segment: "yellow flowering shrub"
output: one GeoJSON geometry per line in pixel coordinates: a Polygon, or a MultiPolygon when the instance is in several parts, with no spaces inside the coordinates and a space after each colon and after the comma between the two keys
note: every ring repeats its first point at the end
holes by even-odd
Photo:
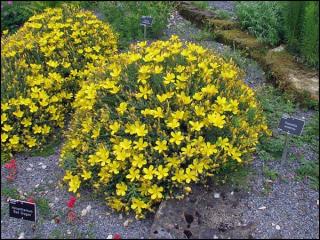
{"type": "Polygon", "coordinates": [[[93,13],[82,10],[74,6],[65,5],[61,8],[48,8],[43,13],[32,16],[16,34],[2,37],[1,43],[1,150],[11,152],[20,151],[39,146],[47,140],[58,129],[64,127],[66,115],[70,112],[70,104],[79,88],[96,66],[102,66],[117,49],[117,37],[112,31],[109,25],[97,19],[93,13]]]}
{"type": "Polygon", "coordinates": [[[179,190],[189,191],[192,183],[205,182],[206,178],[213,175],[219,168],[229,163],[243,164],[248,160],[247,154],[253,152],[260,136],[268,132],[265,120],[254,93],[241,79],[240,71],[232,62],[228,63],[214,53],[195,44],[181,42],[177,36],[173,36],[167,41],[156,41],[149,45],[145,41],[132,46],[129,51],[115,56],[109,65],[95,72],[77,94],[74,103],[76,111],[71,121],[70,128],[66,135],[66,141],[61,151],[60,165],[67,171],[64,179],[69,185],[69,191],[76,193],[82,185],[91,187],[98,193],[105,194],[107,204],[117,210],[133,210],[138,218],[153,208],[154,204],[168,198],[178,197],[179,190]]]}

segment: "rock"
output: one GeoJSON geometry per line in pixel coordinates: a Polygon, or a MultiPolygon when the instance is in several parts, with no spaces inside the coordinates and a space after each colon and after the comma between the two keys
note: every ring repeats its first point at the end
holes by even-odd
{"type": "Polygon", "coordinates": [[[233,190],[230,194],[230,195],[234,195],[234,194],[233,190]]]}
{"type": "Polygon", "coordinates": [[[317,204],[319,207],[319,200],[317,200],[317,204]]]}
{"type": "Polygon", "coordinates": [[[32,171],[32,168],[28,168],[30,167],[26,168],[26,171],[32,171]]]}
{"type": "Polygon", "coordinates": [[[266,206],[262,206],[257,209],[261,210],[265,210],[266,208],[266,206]]]}
{"type": "Polygon", "coordinates": [[[38,188],[39,186],[39,184],[37,184],[36,183],[35,188],[38,188]]]}
{"type": "Polygon", "coordinates": [[[20,232],[18,239],[24,239],[25,237],[25,235],[23,231],[21,234],[20,232]]]}
{"type": "Polygon", "coordinates": [[[276,52],[280,52],[284,50],[284,47],[285,46],[281,45],[277,47],[271,50],[271,51],[276,52]]]}
{"type": "Polygon", "coordinates": [[[276,225],[276,230],[280,230],[282,228],[278,225],[276,225]]]}
{"type": "Polygon", "coordinates": [[[42,165],[41,167],[42,169],[46,169],[48,167],[46,165],[42,165]]]}
{"type": "Polygon", "coordinates": [[[59,201],[59,198],[57,197],[55,197],[54,201],[57,202],[59,201]]]}
{"type": "Polygon", "coordinates": [[[30,168],[31,167],[35,166],[33,164],[29,164],[30,168]]]}
{"type": "Polygon", "coordinates": [[[216,198],[216,199],[220,198],[220,193],[214,193],[214,198],[216,198]]]}
{"type": "Polygon", "coordinates": [[[48,183],[51,184],[54,182],[51,180],[49,180],[48,183]]]}
{"type": "Polygon", "coordinates": [[[69,235],[71,234],[71,230],[68,229],[67,232],[68,236],[69,235]]]}
{"type": "Polygon", "coordinates": [[[49,203],[49,207],[51,207],[51,209],[54,205],[54,203],[49,203]]]}
{"type": "Polygon", "coordinates": [[[218,239],[218,237],[219,236],[215,235],[214,234],[213,239],[218,239]]]}
{"type": "Polygon", "coordinates": [[[110,233],[107,237],[107,239],[112,239],[113,237],[110,233]]]}
{"type": "Polygon", "coordinates": [[[122,212],[119,216],[119,219],[122,220],[123,218],[122,212]]]}
{"type": "Polygon", "coordinates": [[[87,214],[87,210],[85,209],[84,208],[81,212],[81,215],[82,217],[86,215],[87,214]]]}
{"type": "Polygon", "coordinates": [[[128,226],[131,221],[132,223],[132,220],[131,219],[127,219],[123,224],[126,228],[128,226]]]}
{"type": "Polygon", "coordinates": [[[44,163],[40,162],[38,164],[39,166],[43,164],[44,163]]]}

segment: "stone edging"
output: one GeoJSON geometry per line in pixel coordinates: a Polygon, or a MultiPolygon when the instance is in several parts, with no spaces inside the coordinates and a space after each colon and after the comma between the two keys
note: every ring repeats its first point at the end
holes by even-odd
{"type": "Polygon", "coordinates": [[[207,26],[215,35],[218,42],[237,47],[239,49],[246,51],[251,58],[258,62],[267,73],[269,79],[274,81],[280,88],[292,93],[293,93],[297,101],[305,101],[305,97],[319,101],[319,72],[297,63],[292,55],[283,48],[278,48],[272,49],[266,45],[260,42],[253,36],[241,30],[238,24],[231,21],[218,19],[213,12],[199,9],[190,2],[182,1],[177,6],[178,12],[185,18],[200,27],[207,26]]]}

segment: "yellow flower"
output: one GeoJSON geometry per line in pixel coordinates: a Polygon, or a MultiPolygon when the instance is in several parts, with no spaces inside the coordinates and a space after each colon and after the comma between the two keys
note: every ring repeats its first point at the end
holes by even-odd
{"type": "Polygon", "coordinates": [[[133,157],[132,166],[140,168],[146,164],[147,162],[144,158],[143,154],[138,154],[140,155],[134,155],[133,157]]]}
{"type": "Polygon", "coordinates": [[[7,118],[8,119],[6,114],[4,113],[2,113],[1,116],[1,124],[3,124],[6,120],[7,122],[7,118]]]}
{"type": "Polygon", "coordinates": [[[128,104],[124,102],[120,103],[120,104],[118,108],[116,108],[117,112],[121,115],[125,114],[124,113],[127,109],[128,104]]]}
{"type": "Polygon", "coordinates": [[[172,180],[178,182],[178,183],[182,183],[184,181],[185,177],[184,169],[178,169],[180,170],[176,170],[175,174],[173,175],[172,180]]]}
{"type": "Polygon", "coordinates": [[[162,199],[163,195],[162,196],[163,188],[164,187],[159,187],[155,184],[147,191],[150,193],[151,197],[151,199],[155,200],[156,199],[162,199]]]}
{"type": "Polygon", "coordinates": [[[55,68],[59,66],[59,63],[55,61],[51,60],[47,62],[47,65],[53,68],[55,68]]]}
{"type": "Polygon", "coordinates": [[[24,118],[21,122],[24,126],[25,127],[31,126],[32,125],[31,118],[24,118]]]}
{"type": "Polygon", "coordinates": [[[81,182],[79,176],[75,175],[77,176],[72,176],[69,182],[69,191],[75,193],[76,193],[78,189],[80,186],[81,182]]]}
{"type": "Polygon", "coordinates": [[[12,145],[17,145],[19,142],[19,137],[17,135],[13,135],[9,140],[9,141],[11,144],[12,145]]]}
{"type": "Polygon", "coordinates": [[[138,180],[140,177],[140,170],[138,169],[130,168],[129,172],[130,173],[126,175],[126,178],[130,179],[131,183],[132,182],[136,179],[138,180]]]}
{"type": "Polygon", "coordinates": [[[179,127],[180,125],[179,121],[177,119],[173,118],[171,120],[167,121],[167,124],[166,124],[168,127],[173,129],[179,127]]]}
{"type": "Polygon", "coordinates": [[[127,189],[127,185],[123,182],[116,184],[116,194],[119,196],[125,196],[126,194],[127,189]]]}
{"type": "Polygon", "coordinates": [[[219,128],[223,128],[223,127],[225,123],[225,116],[223,115],[218,114],[220,113],[213,113],[208,115],[208,121],[211,123],[215,126],[219,128]]]}
{"type": "Polygon", "coordinates": [[[146,100],[149,98],[147,97],[153,93],[152,88],[151,90],[148,86],[144,85],[146,86],[139,86],[139,90],[140,92],[135,95],[138,99],[140,98],[144,98],[146,100]]]}
{"type": "Polygon", "coordinates": [[[13,112],[13,116],[14,114],[17,118],[21,118],[24,114],[24,112],[19,109],[17,111],[13,112]]]}
{"type": "Polygon", "coordinates": [[[12,130],[13,128],[8,124],[4,124],[4,127],[3,125],[2,130],[8,132],[12,130]]]}
{"type": "Polygon", "coordinates": [[[113,135],[119,131],[120,127],[120,123],[116,121],[114,123],[109,125],[109,126],[111,130],[111,134],[113,135]]]}
{"type": "Polygon", "coordinates": [[[1,133],[1,142],[6,142],[6,141],[8,138],[9,137],[8,134],[4,133],[1,133]]]}
{"type": "Polygon", "coordinates": [[[185,175],[185,179],[186,183],[190,183],[192,181],[196,181],[197,179],[197,173],[196,171],[189,168],[187,168],[186,171],[185,175]]]}
{"type": "Polygon", "coordinates": [[[164,84],[167,85],[171,83],[174,83],[175,81],[174,82],[175,78],[175,74],[173,73],[167,73],[167,74],[164,78],[164,84]]]}
{"type": "Polygon", "coordinates": [[[26,140],[26,144],[27,144],[29,148],[31,148],[35,146],[36,146],[36,139],[31,137],[30,137],[26,140]]]}
{"type": "Polygon", "coordinates": [[[139,139],[138,141],[134,141],[135,146],[133,148],[141,151],[145,149],[148,145],[148,143],[143,141],[143,138],[139,138],[139,139]]]}
{"type": "Polygon", "coordinates": [[[176,132],[171,132],[172,139],[171,137],[169,141],[172,143],[176,143],[174,144],[180,145],[181,143],[182,140],[183,142],[184,137],[180,131],[176,132]]]}
{"type": "Polygon", "coordinates": [[[154,166],[152,165],[150,165],[149,168],[143,168],[143,172],[146,174],[143,176],[144,179],[151,180],[153,179],[153,174],[155,174],[154,166]]]}
{"type": "Polygon", "coordinates": [[[136,213],[140,214],[142,211],[142,209],[146,209],[147,208],[147,204],[143,201],[139,199],[135,198],[133,198],[132,201],[131,207],[134,211],[135,210],[136,213]]]}
{"type": "Polygon", "coordinates": [[[191,128],[192,131],[200,131],[201,129],[204,125],[202,122],[199,122],[195,121],[197,122],[189,121],[189,123],[192,127],[191,128]]]}
{"type": "Polygon", "coordinates": [[[168,149],[167,145],[167,141],[165,140],[161,141],[157,140],[156,143],[158,145],[153,148],[158,151],[159,153],[163,153],[162,152],[167,150],[168,149]]]}
{"type": "Polygon", "coordinates": [[[81,175],[85,181],[86,180],[87,180],[91,178],[92,174],[92,172],[90,171],[83,170],[83,173],[81,175]]]}
{"type": "Polygon", "coordinates": [[[161,166],[158,166],[157,171],[155,173],[157,176],[158,180],[162,179],[168,176],[169,169],[168,168],[164,168],[163,165],[159,165],[161,166]]]}
{"type": "Polygon", "coordinates": [[[37,125],[35,125],[34,127],[33,125],[33,130],[34,134],[41,133],[42,131],[42,127],[37,125]]]}

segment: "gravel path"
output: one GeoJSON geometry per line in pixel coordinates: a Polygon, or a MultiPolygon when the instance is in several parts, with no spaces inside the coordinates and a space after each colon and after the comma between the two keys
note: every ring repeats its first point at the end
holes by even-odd
{"type": "Polygon", "coordinates": [[[209,6],[214,8],[230,12],[230,13],[234,13],[235,2],[233,1],[208,1],[209,6]]]}

